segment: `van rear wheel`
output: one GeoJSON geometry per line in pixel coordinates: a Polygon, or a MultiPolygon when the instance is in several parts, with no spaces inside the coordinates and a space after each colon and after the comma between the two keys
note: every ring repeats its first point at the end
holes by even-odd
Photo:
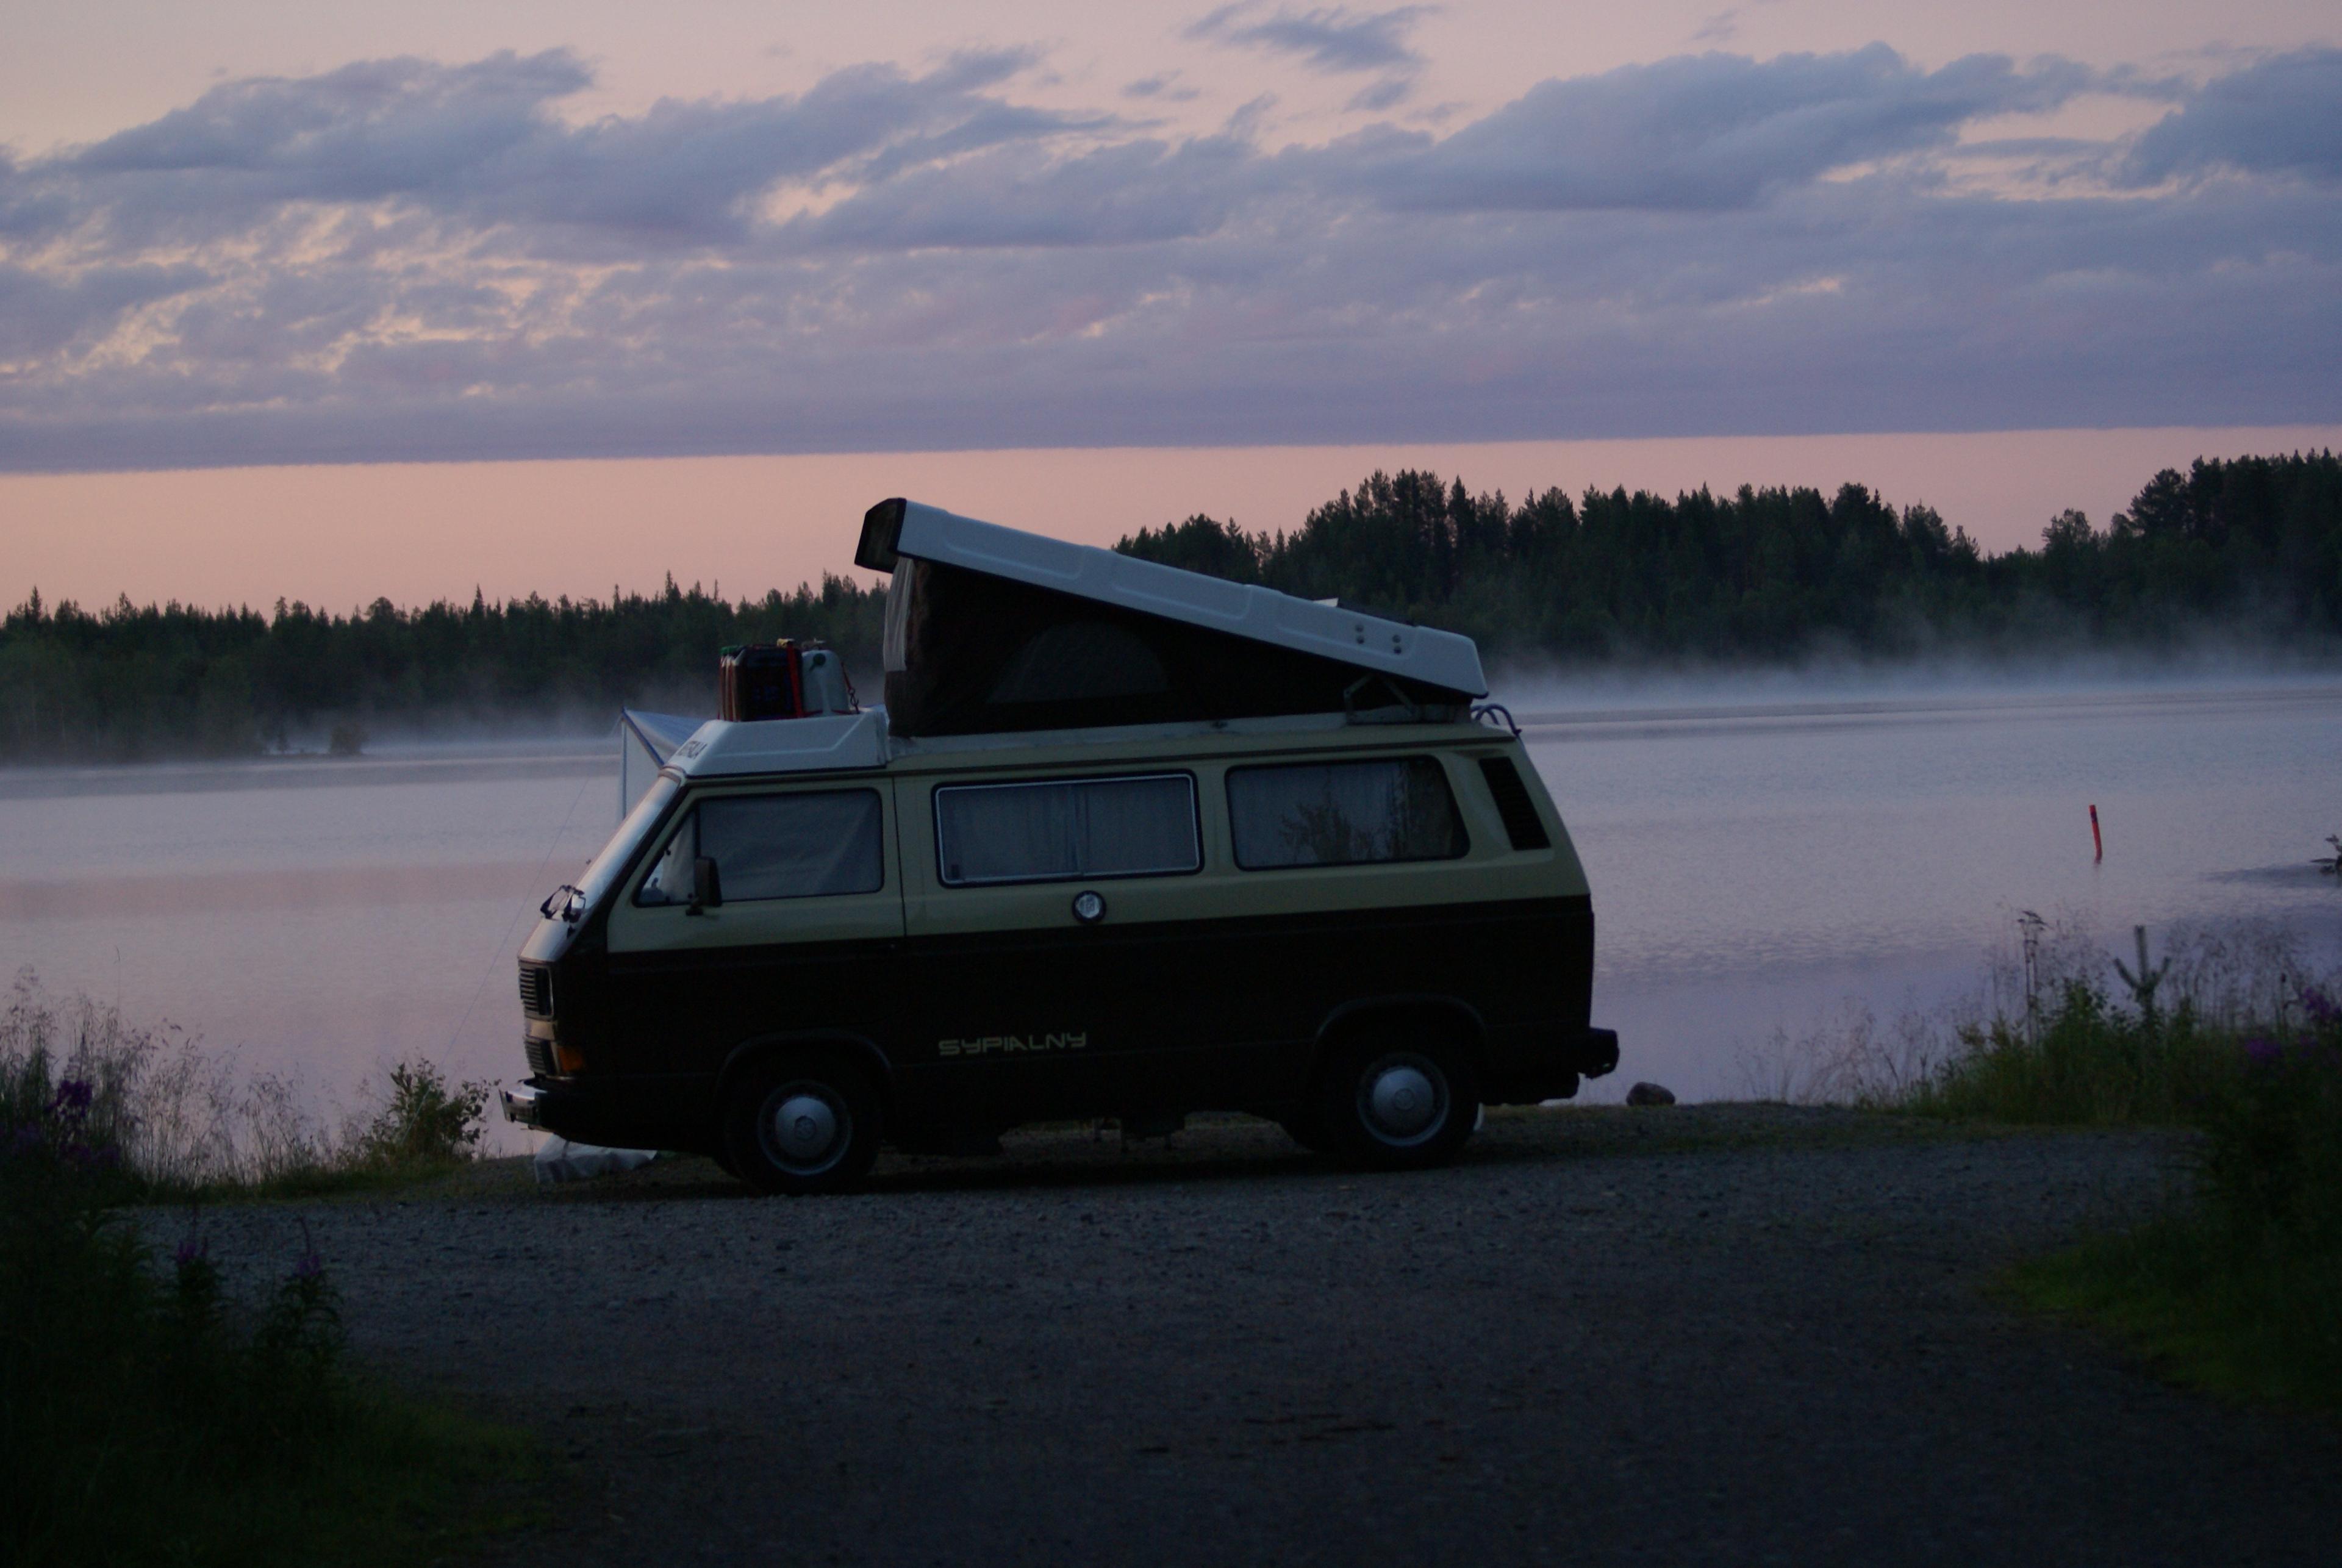
{"type": "Polygon", "coordinates": [[[874,1162],[880,1140],[878,1101],[866,1074],[849,1063],[824,1056],[788,1056],[757,1065],[746,1073],[725,1099],[723,1142],[729,1166],[740,1179],[768,1193],[806,1194],[848,1190],[859,1183],[874,1162]]]}
{"type": "Polygon", "coordinates": [[[1478,1077],[1468,1056],[1454,1040],[1433,1033],[1382,1032],[1336,1056],[1321,1080],[1316,1103],[1316,1130],[1322,1130],[1330,1151],[1368,1166],[1395,1169],[1423,1168],[1450,1163],[1475,1129],[1479,1111],[1478,1077]]]}

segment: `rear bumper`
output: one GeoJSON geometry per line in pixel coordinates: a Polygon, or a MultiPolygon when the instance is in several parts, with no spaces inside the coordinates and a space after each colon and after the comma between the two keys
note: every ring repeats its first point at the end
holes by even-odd
{"type": "Polygon", "coordinates": [[[1608,1029],[1587,1028],[1579,1073],[1584,1077],[1600,1077],[1616,1069],[1619,1060],[1619,1044],[1616,1031],[1608,1029]]]}
{"type": "Polygon", "coordinates": [[[1483,1101],[1494,1104],[1523,1104],[1574,1097],[1582,1079],[1603,1076],[1615,1069],[1619,1058],[1618,1038],[1615,1030],[1589,1028],[1557,1049],[1549,1034],[1532,1042],[1491,1042],[1492,1069],[1482,1091],[1483,1101]]]}

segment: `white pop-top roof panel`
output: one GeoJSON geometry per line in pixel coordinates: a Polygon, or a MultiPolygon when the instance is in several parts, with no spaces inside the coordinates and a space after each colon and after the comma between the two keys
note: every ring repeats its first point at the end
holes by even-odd
{"type": "Polygon", "coordinates": [[[874,708],[850,714],[832,714],[761,721],[708,720],[674,751],[669,764],[692,778],[730,775],[885,767],[889,758],[885,709],[874,708]]]}
{"type": "Polygon", "coordinates": [[[898,554],[947,564],[1372,669],[1478,697],[1488,689],[1476,644],[1469,637],[1305,600],[1258,585],[1240,584],[1099,548],[1064,542],[956,514],[925,504],[906,502],[895,548],[898,554]]]}

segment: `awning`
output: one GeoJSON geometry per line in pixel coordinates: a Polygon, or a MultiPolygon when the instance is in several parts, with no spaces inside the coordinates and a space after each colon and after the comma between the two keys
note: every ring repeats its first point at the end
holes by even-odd
{"type": "Polygon", "coordinates": [[[703,718],[628,710],[622,710],[619,724],[621,759],[619,816],[622,820],[646,793],[671,755],[706,723],[703,718]]]}

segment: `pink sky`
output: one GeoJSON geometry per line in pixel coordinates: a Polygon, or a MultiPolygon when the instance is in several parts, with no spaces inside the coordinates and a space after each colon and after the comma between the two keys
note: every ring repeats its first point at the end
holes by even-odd
{"type": "Polygon", "coordinates": [[[1256,529],[1285,529],[1375,468],[1426,467],[1516,499],[1532,489],[1641,488],[1867,483],[1897,504],[1927,503],[1994,551],[2033,543],[2056,511],[2078,505],[2102,524],[2154,471],[2196,458],[2342,446],[2342,425],[1419,445],[1016,451],[283,467],[104,474],[0,476],[0,515],[7,519],[10,604],[30,590],[96,606],[115,598],[266,606],[281,596],[341,611],[384,594],[403,604],[471,594],[593,596],[656,587],[667,573],[741,596],[847,570],[863,509],[898,493],[985,518],[1095,544],[1201,511],[1256,529]]]}
{"type": "Polygon", "coordinates": [[[2195,458],[2342,444],[2342,13],[2328,0],[1862,5],[1841,0],[1461,0],[1436,6],[1202,0],[789,3],[768,0],[14,0],[0,69],[0,595],[265,604],[654,589],[666,574],[752,594],[846,566],[862,508],[894,493],[1092,543],[1199,512],[1277,530],[1375,468],[1430,467],[1481,490],[1867,483],[1900,504],[1925,501],[1993,550],[2028,543],[2065,506],[2104,519],[2157,469],[2195,458]]]}

